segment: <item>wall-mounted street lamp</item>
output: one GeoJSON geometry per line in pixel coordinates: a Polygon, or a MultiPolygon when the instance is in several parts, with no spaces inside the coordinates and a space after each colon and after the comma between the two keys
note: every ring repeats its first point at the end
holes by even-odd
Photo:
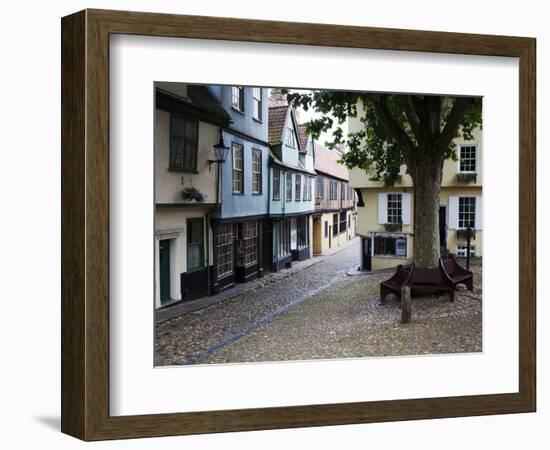
{"type": "Polygon", "coordinates": [[[219,139],[218,143],[213,146],[214,154],[216,158],[212,160],[208,160],[209,166],[209,171],[211,170],[211,166],[213,163],[217,163],[217,179],[216,200],[216,204],[220,205],[221,177],[222,176],[221,165],[226,161],[229,149],[229,147],[226,147],[223,140],[223,133],[220,128],[219,139]]]}
{"type": "Polygon", "coordinates": [[[219,139],[218,143],[213,146],[214,154],[216,158],[212,160],[208,160],[209,166],[209,170],[212,164],[212,163],[216,163],[220,164],[225,162],[227,158],[229,147],[226,147],[223,140],[223,135],[220,129],[219,139]]]}

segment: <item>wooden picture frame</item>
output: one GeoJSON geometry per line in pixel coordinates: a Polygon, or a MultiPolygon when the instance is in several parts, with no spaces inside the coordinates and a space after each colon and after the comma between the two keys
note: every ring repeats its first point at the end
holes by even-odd
{"type": "Polygon", "coordinates": [[[532,38],[281,22],[99,10],[86,10],[62,18],[62,366],[62,432],[86,440],[129,438],[407,420],[527,412],[535,411],[536,403],[536,172],[535,75],[536,41],[532,38]],[[519,192],[519,273],[519,392],[501,394],[247,409],[132,416],[109,416],[109,35],[118,33],[139,35],[374,49],[512,57],[519,58],[520,187],[519,192]]]}

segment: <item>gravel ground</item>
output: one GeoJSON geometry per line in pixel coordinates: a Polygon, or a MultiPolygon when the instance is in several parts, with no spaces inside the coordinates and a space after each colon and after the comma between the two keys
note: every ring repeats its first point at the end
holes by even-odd
{"type": "Polygon", "coordinates": [[[413,298],[412,321],[405,325],[401,324],[399,302],[392,295],[382,304],[379,298],[379,282],[387,278],[387,273],[350,277],[345,274],[346,270],[357,264],[358,248],[354,245],[316,265],[295,274],[277,283],[239,297],[158,325],[155,358],[157,365],[227,363],[400,355],[409,355],[466,352],[478,352],[482,351],[481,290],[481,267],[473,267],[475,288],[473,292],[462,290],[457,293],[455,303],[450,303],[446,296],[430,296],[413,298]],[[285,312],[258,326],[257,322],[272,313],[293,304],[285,312]]]}
{"type": "Polygon", "coordinates": [[[185,364],[193,362],[194,358],[256,325],[261,320],[285,307],[309,298],[317,292],[337,281],[348,278],[346,272],[359,264],[359,251],[360,241],[357,237],[354,244],[316,264],[276,282],[201,310],[196,311],[162,323],[156,326],[155,355],[155,365],[164,365],[185,364]]]}

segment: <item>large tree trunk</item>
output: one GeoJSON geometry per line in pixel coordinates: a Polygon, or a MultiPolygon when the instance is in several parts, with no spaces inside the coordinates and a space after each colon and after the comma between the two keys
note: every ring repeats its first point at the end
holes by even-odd
{"type": "Polygon", "coordinates": [[[414,218],[415,222],[414,233],[414,257],[413,261],[417,267],[426,268],[437,267],[440,256],[439,215],[439,200],[442,175],[442,161],[438,162],[435,161],[431,162],[425,161],[425,164],[419,163],[419,167],[413,167],[411,173],[415,190],[414,218]]]}

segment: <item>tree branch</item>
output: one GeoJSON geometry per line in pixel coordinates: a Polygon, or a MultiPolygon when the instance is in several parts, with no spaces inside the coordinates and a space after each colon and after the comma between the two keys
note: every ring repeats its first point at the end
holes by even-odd
{"type": "Polygon", "coordinates": [[[369,94],[369,99],[377,114],[378,119],[386,131],[402,148],[406,156],[411,157],[415,150],[415,146],[405,131],[395,120],[388,109],[386,102],[386,95],[382,94],[369,94]]]}
{"type": "Polygon", "coordinates": [[[398,97],[405,114],[410,125],[417,142],[420,146],[423,140],[423,136],[422,129],[419,117],[412,99],[412,95],[404,95],[398,97]]]}
{"type": "Polygon", "coordinates": [[[453,106],[447,117],[445,125],[439,137],[436,141],[436,148],[441,152],[446,151],[454,137],[466,112],[470,106],[472,99],[467,97],[460,97],[456,98],[453,106]]]}

